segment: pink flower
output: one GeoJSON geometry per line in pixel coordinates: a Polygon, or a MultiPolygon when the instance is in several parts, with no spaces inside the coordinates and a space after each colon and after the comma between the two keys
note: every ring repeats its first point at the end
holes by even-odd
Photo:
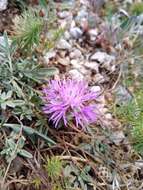
{"type": "Polygon", "coordinates": [[[77,127],[81,126],[83,128],[91,123],[95,122],[97,119],[98,108],[97,108],[95,103],[94,102],[97,98],[99,94],[100,93],[94,92],[92,92],[85,81],[79,81],[73,80],[67,79],[69,80],[53,80],[49,82],[48,86],[43,88],[43,95],[42,99],[44,100],[43,112],[48,115],[49,115],[49,120],[52,120],[56,128],[61,120],[63,121],[65,126],[67,126],[69,120],[74,120],[77,127]]]}

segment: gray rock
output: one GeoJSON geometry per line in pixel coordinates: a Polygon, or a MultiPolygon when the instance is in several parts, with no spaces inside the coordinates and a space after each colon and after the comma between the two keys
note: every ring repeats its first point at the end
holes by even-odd
{"type": "Polygon", "coordinates": [[[94,74],[94,82],[98,83],[99,84],[104,83],[105,82],[105,78],[99,73],[98,72],[95,76],[94,74]]]}
{"type": "Polygon", "coordinates": [[[98,73],[99,73],[99,64],[96,62],[86,62],[85,65],[85,67],[95,71],[98,73]]]}
{"type": "Polygon", "coordinates": [[[66,41],[65,39],[62,39],[58,42],[57,47],[58,49],[65,50],[70,50],[72,48],[71,44],[66,41]]]}
{"type": "Polygon", "coordinates": [[[143,169],[143,160],[138,160],[135,162],[135,166],[141,169],[143,169]]]}
{"type": "Polygon", "coordinates": [[[90,5],[93,11],[95,12],[99,12],[105,3],[105,0],[89,0],[90,5]]]}
{"type": "Polygon", "coordinates": [[[50,51],[46,53],[44,57],[44,60],[45,64],[48,64],[50,59],[55,57],[56,56],[56,52],[54,51],[50,51]]]}
{"type": "Polygon", "coordinates": [[[84,18],[88,18],[88,13],[86,7],[82,7],[80,11],[78,12],[78,16],[77,14],[76,20],[79,22],[84,18]]]}
{"type": "Polygon", "coordinates": [[[105,118],[109,120],[113,119],[112,114],[110,113],[106,113],[105,116],[105,118]]]}
{"type": "Polygon", "coordinates": [[[81,62],[78,60],[71,60],[71,64],[73,68],[71,73],[76,75],[77,77],[79,74],[79,78],[82,79],[83,79],[83,76],[84,76],[84,80],[85,78],[88,79],[89,79],[91,75],[91,71],[85,68],[83,64],[83,62],[81,62]],[[81,74],[84,75],[82,76],[81,75],[81,74]]]}
{"type": "Polygon", "coordinates": [[[84,79],[84,77],[82,73],[81,73],[76,69],[73,69],[69,71],[69,75],[73,78],[71,79],[82,80],[84,79]]]}
{"type": "Polygon", "coordinates": [[[80,72],[87,78],[89,78],[91,74],[91,71],[87,70],[84,66],[81,65],[79,69],[80,72]]]}
{"type": "Polygon", "coordinates": [[[61,19],[64,19],[70,16],[70,12],[68,11],[63,11],[58,13],[58,17],[61,19]]]}
{"type": "Polygon", "coordinates": [[[111,134],[110,138],[117,146],[121,144],[120,143],[124,142],[122,141],[125,140],[125,136],[123,132],[121,131],[117,131],[111,134]]]}
{"type": "Polygon", "coordinates": [[[72,59],[76,59],[82,57],[82,54],[80,50],[78,49],[73,50],[70,54],[70,58],[72,59]]]}
{"type": "Polygon", "coordinates": [[[58,52],[60,57],[62,58],[66,57],[66,51],[62,50],[61,50],[58,52]]]}
{"type": "Polygon", "coordinates": [[[133,98],[132,94],[128,91],[128,89],[121,85],[119,85],[115,90],[116,102],[117,104],[122,105],[128,104],[132,99],[133,98]]]}
{"type": "Polygon", "coordinates": [[[3,11],[7,9],[8,1],[9,0],[0,0],[0,11],[3,11]]]}
{"type": "Polygon", "coordinates": [[[95,92],[99,92],[100,93],[101,91],[101,87],[99,86],[92,86],[91,89],[91,91],[95,92]]]}
{"type": "Polygon", "coordinates": [[[71,37],[69,32],[67,31],[65,31],[64,36],[65,39],[67,40],[71,39],[69,38],[71,37]]]}
{"type": "Polygon", "coordinates": [[[105,54],[107,53],[101,52],[97,52],[91,56],[90,59],[92,61],[97,61],[101,63],[103,63],[105,59],[105,54]]]}
{"type": "Polygon", "coordinates": [[[114,64],[115,60],[115,57],[107,54],[108,53],[102,52],[98,52],[94,54],[90,57],[91,62],[92,61],[96,61],[100,63],[101,65],[102,63],[102,67],[103,67],[110,71],[113,70],[111,71],[115,71],[115,67],[116,68],[114,64]]]}
{"type": "Polygon", "coordinates": [[[77,27],[74,27],[70,29],[70,34],[73,38],[78,39],[82,36],[83,33],[81,29],[77,27]]]}
{"type": "Polygon", "coordinates": [[[46,53],[45,56],[47,59],[50,59],[55,57],[56,56],[56,52],[54,51],[50,51],[46,53]]]}
{"type": "Polygon", "coordinates": [[[89,36],[91,41],[95,41],[96,39],[98,34],[98,30],[96,29],[90,29],[88,32],[89,36]]]}
{"type": "Polygon", "coordinates": [[[65,57],[67,58],[59,58],[58,61],[61,65],[66,66],[68,66],[70,62],[70,61],[69,57],[65,57]]]}
{"type": "Polygon", "coordinates": [[[101,63],[103,63],[107,61],[110,62],[115,59],[113,56],[106,54],[108,53],[102,52],[97,52],[91,56],[90,59],[92,61],[97,61],[101,63]]]}
{"type": "Polygon", "coordinates": [[[72,59],[70,63],[71,63],[72,67],[78,69],[82,69],[80,68],[84,66],[84,62],[81,61],[77,59],[72,59]]]}

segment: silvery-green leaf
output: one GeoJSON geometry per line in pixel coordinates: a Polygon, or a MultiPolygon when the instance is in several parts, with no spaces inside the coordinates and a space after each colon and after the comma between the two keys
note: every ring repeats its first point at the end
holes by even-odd
{"type": "Polygon", "coordinates": [[[12,96],[13,91],[12,93],[12,91],[8,91],[8,92],[5,97],[6,99],[10,99],[12,96]]]}
{"type": "Polygon", "coordinates": [[[14,108],[15,106],[14,102],[11,100],[9,100],[5,102],[7,106],[14,108]]]}
{"type": "Polygon", "coordinates": [[[33,158],[32,154],[27,151],[23,149],[18,152],[19,154],[20,155],[27,158],[33,158]]]}

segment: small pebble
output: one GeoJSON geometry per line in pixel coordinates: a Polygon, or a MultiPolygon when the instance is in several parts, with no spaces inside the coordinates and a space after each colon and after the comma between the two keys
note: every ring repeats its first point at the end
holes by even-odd
{"type": "Polygon", "coordinates": [[[77,49],[76,49],[70,53],[70,58],[72,59],[76,59],[81,57],[82,55],[81,51],[77,49]]]}
{"type": "Polygon", "coordinates": [[[75,28],[71,28],[70,31],[70,35],[75,39],[79,39],[82,35],[83,33],[81,29],[77,27],[73,27],[75,28]]]}
{"type": "Polygon", "coordinates": [[[58,49],[65,50],[70,50],[72,48],[71,44],[66,41],[65,39],[62,39],[58,42],[57,47],[58,49]]]}
{"type": "Polygon", "coordinates": [[[85,67],[86,67],[97,72],[98,74],[99,72],[99,64],[96,62],[87,62],[85,63],[85,67]]]}
{"type": "Polygon", "coordinates": [[[69,15],[70,17],[70,12],[66,11],[62,11],[64,12],[60,12],[59,11],[58,16],[60,19],[64,19],[68,17],[69,15]]]}
{"type": "Polygon", "coordinates": [[[96,29],[90,29],[88,32],[89,36],[91,41],[95,41],[96,39],[98,34],[98,30],[96,29]]]}
{"type": "Polygon", "coordinates": [[[8,1],[9,0],[0,0],[0,11],[3,11],[7,9],[8,1]]]}
{"type": "Polygon", "coordinates": [[[59,58],[58,61],[60,64],[65,66],[69,65],[70,61],[69,57],[65,57],[67,58],[59,58]]]}
{"type": "Polygon", "coordinates": [[[69,75],[74,79],[79,80],[83,80],[84,78],[84,77],[78,70],[74,69],[73,69],[69,71],[69,75]]]}

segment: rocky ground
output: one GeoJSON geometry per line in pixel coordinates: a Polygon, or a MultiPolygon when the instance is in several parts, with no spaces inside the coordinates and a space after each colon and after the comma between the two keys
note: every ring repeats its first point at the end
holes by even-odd
{"type": "MultiPolygon", "coordinates": [[[[98,104],[100,105],[101,118],[96,126],[91,126],[92,133],[86,133],[73,130],[57,131],[49,130],[52,137],[57,140],[58,145],[50,149],[39,144],[36,146],[39,148],[28,146],[34,156],[33,160],[17,157],[13,162],[8,173],[8,178],[7,182],[14,180],[8,188],[12,190],[25,189],[27,190],[38,189],[29,183],[36,177],[42,175],[42,185],[38,188],[41,190],[48,189],[48,184],[45,174],[41,168],[42,166],[37,164],[41,163],[44,156],[54,154],[62,157],[70,163],[64,167],[65,176],[70,177],[72,189],[93,190],[91,189],[104,190],[143,190],[143,162],[141,154],[135,151],[130,140],[130,126],[124,124],[115,114],[113,108],[124,104],[133,98],[133,94],[134,86],[128,87],[122,82],[129,71],[128,65],[135,65],[133,43],[129,36],[136,33],[136,31],[140,32],[142,28],[133,27],[129,30],[122,31],[120,24],[120,19],[129,19],[131,15],[127,8],[134,2],[132,0],[128,1],[80,0],[60,1],[55,1],[57,20],[57,25],[64,29],[63,34],[53,48],[49,50],[45,49],[41,51],[37,48],[38,61],[46,67],[54,66],[58,69],[58,73],[53,78],[70,78],[78,80],[86,80],[93,91],[98,91],[100,95],[98,104]],[[80,172],[84,170],[85,165],[90,166],[88,175],[84,176],[81,181],[76,177],[80,175],[78,172],[73,174],[72,167],[68,170],[68,166],[73,164],[80,168],[80,172]],[[110,6],[113,6],[113,13],[110,17],[110,6]]],[[[10,2],[8,5],[6,0],[4,5],[1,0],[0,5],[0,31],[2,35],[0,38],[0,43],[3,43],[3,32],[6,30],[8,34],[12,34],[12,27],[14,23],[14,15],[19,15],[21,10],[10,2]]],[[[133,67],[134,73],[138,77],[140,69],[133,67]]],[[[7,167],[4,159],[1,160],[2,166],[7,167]]],[[[32,6],[39,6],[33,0],[32,6]]],[[[135,81],[135,87],[139,83],[135,81]]],[[[142,18],[138,16],[137,20],[142,18]]]]}

